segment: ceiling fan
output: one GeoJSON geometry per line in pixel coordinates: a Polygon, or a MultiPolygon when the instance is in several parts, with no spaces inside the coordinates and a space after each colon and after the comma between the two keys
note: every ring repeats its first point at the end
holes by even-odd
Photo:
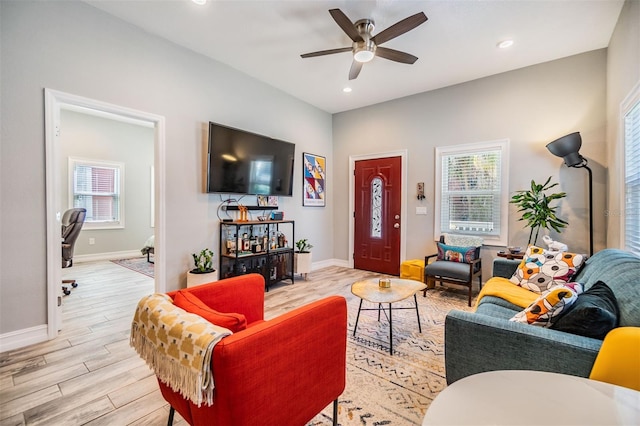
{"type": "Polygon", "coordinates": [[[375,22],[371,19],[361,19],[354,23],[339,9],[328,10],[335,21],[353,42],[351,47],[347,47],[313,52],[300,55],[303,58],[307,58],[351,51],[354,59],[349,72],[349,81],[358,77],[364,63],[368,62],[377,56],[394,61],[409,64],[415,63],[418,58],[410,54],[396,50],[379,46],[381,44],[399,36],[413,29],[427,21],[427,16],[422,12],[417,13],[402,20],[372,37],[375,22]]]}

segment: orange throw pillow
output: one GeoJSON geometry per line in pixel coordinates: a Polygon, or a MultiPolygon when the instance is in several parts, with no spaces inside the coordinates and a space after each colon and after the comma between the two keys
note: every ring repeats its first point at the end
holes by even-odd
{"type": "Polygon", "coordinates": [[[246,329],[247,325],[246,316],[236,313],[225,313],[219,312],[211,308],[194,295],[189,292],[182,290],[175,294],[173,301],[175,305],[183,309],[188,312],[196,314],[202,317],[213,324],[226,328],[235,333],[246,329]]]}

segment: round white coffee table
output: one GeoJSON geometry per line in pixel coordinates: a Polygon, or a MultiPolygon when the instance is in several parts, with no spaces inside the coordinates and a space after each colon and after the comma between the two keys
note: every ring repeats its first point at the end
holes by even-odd
{"type": "Polygon", "coordinates": [[[389,288],[380,288],[378,279],[358,281],[352,284],[350,291],[361,299],[355,324],[353,334],[355,337],[361,310],[374,310],[378,311],[378,321],[380,321],[380,313],[383,311],[389,322],[389,340],[390,354],[393,355],[393,334],[392,311],[404,309],[415,309],[418,322],[419,332],[421,332],[421,327],[416,295],[416,293],[426,288],[425,284],[419,281],[396,278],[390,278],[391,284],[389,288]],[[414,299],[414,307],[400,307],[392,308],[392,303],[398,302],[406,299],[412,296],[414,299]],[[361,308],[364,300],[378,304],[378,308],[361,308]],[[388,304],[388,308],[383,307],[383,303],[388,304]]]}
{"type": "Polygon", "coordinates": [[[580,377],[547,372],[516,370],[503,370],[476,374],[457,381],[446,388],[434,399],[427,411],[422,426],[477,425],[509,426],[516,425],[640,425],[640,392],[630,389],[580,377]]]}

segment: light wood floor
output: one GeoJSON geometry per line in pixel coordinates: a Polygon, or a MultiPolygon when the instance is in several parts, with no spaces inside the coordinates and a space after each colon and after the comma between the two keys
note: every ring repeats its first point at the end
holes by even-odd
{"type": "MultiPolygon", "coordinates": [[[[55,340],[0,354],[0,425],[150,425],[166,425],[169,408],[159,392],[155,376],[129,345],[129,330],[134,309],[141,297],[154,291],[153,279],[107,261],[77,264],[64,271],[64,276],[76,278],[81,285],[64,298],[62,331],[55,340]]],[[[272,287],[265,297],[265,318],[269,319],[302,305],[329,295],[338,294],[350,299],[355,297],[350,292],[350,285],[356,280],[374,276],[370,272],[334,267],[310,273],[307,281],[297,278],[294,285],[282,283],[272,287]]],[[[175,425],[185,425],[184,420],[176,413],[175,425]]]]}

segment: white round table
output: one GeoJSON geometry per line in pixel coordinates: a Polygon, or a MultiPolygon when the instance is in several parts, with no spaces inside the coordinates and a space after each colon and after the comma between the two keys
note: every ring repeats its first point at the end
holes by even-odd
{"type": "Polygon", "coordinates": [[[422,424],[423,426],[470,425],[581,425],[640,425],[640,392],[630,389],[574,376],[538,371],[506,370],[481,373],[464,378],[444,389],[434,400],[428,409],[422,424]]]}

